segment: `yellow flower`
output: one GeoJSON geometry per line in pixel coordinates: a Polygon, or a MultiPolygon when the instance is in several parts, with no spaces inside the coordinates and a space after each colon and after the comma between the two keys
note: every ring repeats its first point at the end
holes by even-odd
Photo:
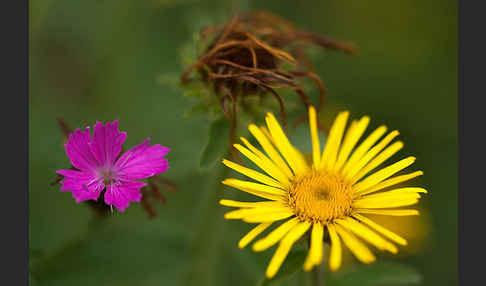
{"type": "Polygon", "coordinates": [[[331,128],[323,153],[320,148],[315,109],[310,106],[309,111],[310,133],[312,141],[312,162],[308,163],[302,153],[291,144],[273,114],[268,113],[266,119],[267,128],[250,125],[249,130],[265,151],[266,155],[251,144],[246,138],[241,138],[244,145],[237,144],[233,146],[265,172],[263,173],[227,160],[222,160],[226,166],[256,181],[252,182],[230,178],[225,179],[222,183],[267,200],[256,202],[242,202],[224,199],[220,201],[221,205],[240,208],[224,214],[226,219],[240,219],[248,223],[258,224],[239,241],[238,246],[242,249],[275,222],[287,219],[267,235],[253,243],[253,251],[262,251],[280,242],[266,270],[266,278],[271,278],[276,274],[294,243],[310,230],[310,246],[303,269],[308,272],[315,266],[320,264],[323,258],[323,241],[326,233],[330,240],[329,268],[334,271],[341,266],[342,242],[361,262],[370,263],[376,259],[369,249],[358,237],[379,249],[396,254],[398,250],[394,243],[406,246],[407,241],[403,238],[366,217],[366,213],[393,216],[419,215],[416,209],[395,209],[399,207],[412,205],[418,202],[421,193],[428,193],[425,189],[416,187],[398,188],[391,187],[423,174],[419,171],[401,175],[393,176],[416,161],[414,157],[409,157],[377,170],[379,166],[403,147],[403,143],[399,141],[388,145],[399,133],[395,131],[390,132],[375,144],[388,130],[384,125],[375,130],[355,148],[369,122],[369,117],[365,116],[353,122],[344,135],[349,112],[345,111],[338,114],[331,128]]]}

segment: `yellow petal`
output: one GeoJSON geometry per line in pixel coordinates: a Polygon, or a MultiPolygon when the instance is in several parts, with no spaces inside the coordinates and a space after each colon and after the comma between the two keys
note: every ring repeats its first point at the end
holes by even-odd
{"type": "Polygon", "coordinates": [[[336,232],[335,228],[333,224],[328,224],[327,227],[328,229],[331,242],[331,246],[329,262],[329,266],[331,271],[335,271],[339,269],[341,265],[342,255],[342,250],[341,243],[339,237],[336,232]]]}
{"type": "Polygon", "coordinates": [[[264,150],[273,161],[288,178],[292,178],[295,176],[294,175],[291,171],[288,166],[281,157],[272,145],[267,138],[256,125],[251,124],[248,129],[257,140],[264,150]]]}
{"type": "Polygon", "coordinates": [[[262,251],[267,249],[275,244],[285,236],[286,233],[296,225],[297,225],[299,221],[297,218],[293,218],[289,220],[282,224],[271,232],[265,237],[257,241],[253,244],[252,249],[255,251],[262,251]]]}
{"type": "Polygon", "coordinates": [[[372,209],[377,208],[390,208],[406,206],[412,205],[418,203],[418,198],[410,196],[410,197],[397,198],[391,197],[384,198],[362,199],[358,200],[353,203],[353,208],[368,208],[372,209]]]}
{"type": "Polygon", "coordinates": [[[412,173],[393,177],[393,178],[388,179],[378,184],[373,187],[366,189],[358,193],[362,195],[375,192],[383,189],[409,180],[421,175],[423,175],[423,171],[417,171],[412,173]]]}
{"type": "Polygon", "coordinates": [[[358,183],[353,187],[354,192],[360,192],[379,183],[395,174],[400,171],[413,164],[416,158],[414,157],[408,157],[397,162],[374,173],[358,183]]]}
{"type": "Polygon", "coordinates": [[[369,243],[381,250],[387,250],[394,254],[398,252],[396,246],[382,238],[381,236],[377,234],[361,223],[349,217],[345,219],[340,219],[336,220],[336,223],[349,230],[356,234],[369,243]]]}
{"type": "Polygon", "coordinates": [[[274,201],[270,201],[250,202],[243,202],[225,199],[221,199],[219,202],[221,205],[231,207],[250,208],[265,206],[271,206],[275,204],[275,202],[274,201]]]}
{"type": "Polygon", "coordinates": [[[323,242],[324,230],[322,224],[318,222],[314,223],[311,234],[311,243],[306,260],[303,267],[304,271],[310,271],[314,265],[318,265],[321,263],[323,254],[323,242]]]}
{"type": "Polygon", "coordinates": [[[310,222],[301,222],[287,233],[287,234],[281,241],[267,268],[266,273],[266,277],[269,279],[275,276],[286,257],[292,246],[310,227],[310,222]]]}
{"type": "Polygon", "coordinates": [[[246,234],[246,235],[242,237],[238,243],[238,247],[240,248],[244,248],[247,245],[255,238],[272,224],[271,222],[266,222],[268,223],[261,223],[259,224],[246,234]]]}
{"type": "Polygon", "coordinates": [[[237,179],[229,178],[222,181],[223,184],[237,188],[242,189],[240,188],[253,190],[255,191],[264,192],[270,194],[283,196],[287,195],[287,192],[281,189],[262,184],[251,182],[239,180],[237,179]]]}
{"type": "Polygon", "coordinates": [[[274,139],[276,146],[280,152],[283,156],[295,175],[299,175],[308,171],[309,169],[306,162],[302,160],[302,158],[296,154],[294,148],[290,143],[287,137],[284,133],[274,115],[270,113],[267,113],[266,122],[269,130],[271,134],[274,139]]]}
{"type": "Polygon", "coordinates": [[[245,216],[242,220],[245,222],[250,223],[254,223],[271,222],[280,220],[285,219],[294,215],[293,211],[288,210],[290,211],[275,212],[262,214],[256,214],[245,216]]]}
{"type": "Polygon", "coordinates": [[[370,219],[362,215],[356,214],[352,215],[357,219],[361,221],[369,226],[375,230],[389,239],[399,244],[403,245],[407,245],[407,241],[403,238],[380,225],[374,222],[370,219]]]}
{"type": "Polygon", "coordinates": [[[265,134],[265,135],[270,142],[275,145],[274,139],[273,138],[268,130],[265,126],[261,126],[259,127],[263,134],[265,134]]]}
{"type": "Polygon", "coordinates": [[[285,188],[282,184],[272,178],[265,175],[257,171],[250,169],[238,164],[225,159],[222,160],[223,164],[232,169],[248,177],[264,184],[283,189],[285,188]]]}
{"type": "Polygon", "coordinates": [[[287,200],[287,198],[280,195],[277,195],[264,192],[260,191],[251,190],[246,188],[238,187],[237,188],[237,189],[256,196],[274,201],[276,201],[283,202],[287,200]]]}
{"type": "Polygon", "coordinates": [[[401,149],[402,149],[404,145],[403,142],[399,141],[394,143],[388,147],[382,152],[372,160],[354,176],[349,180],[353,183],[358,181],[370,172],[392,156],[401,149]]]}
{"type": "Polygon", "coordinates": [[[364,263],[370,263],[375,261],[375,257],[368,248],[353,235],[348,231],[336,224],[335,225],[336,231],[340,236],[345,244],[351,251],[357,259],[364,263]]]}
{"type": "Polygon", "coordinates": [[[390,210],[370,209],[357,209],[356,211],[357,213],[372,214],[381,215],[398,216],[402,216],[419,215],[419,211],[415,209],[402,209],[390,210]]]}
{"type": "Polygon", "coordinates": [[[266,156],[262,158],[248,149],[243,146],[239,144],[232,145],[238,150],[245,156],[259,167],[269,175],[278,181],[284,186],[288,186],[290,184],[288,179],[285,174],[280,171],[278,167],[273,164],[266,156]]]}
{"type": "Polygon", "coordinates": [[[320,168],[333,169],[341,142],[349,113],[348,111],[344,111],[339,113],[336,118],[331,128],[322,156],[320,163],[320,168]]]}
{"type": "Polygon", "coordinates": [[[355,165],[355,163],[359,161],[363,156],[380,137],[386,132],[387,128],[386,126],[380,126],[380,127],[373,131],[356,149],[352,154],[348,161],[347,161],[342,169],[341,174],[345,175],[346,174],[347,174],[351,167],[355,165]]]}
{"type": "Polygon", "coordinates": [[[252,217],[256,215],[259,215],[264,216],[270,214],[276,213],[291,212],[291,210],[289,207],[281,205],[282,204],[275,204],[277,205],[251,208],[245,208],[232,211],[229,212],[224,215],[225,220],[226,219],[243,219],[247,217],[252,217]]]}
{"type": "Polygon", "coordinates": [[[403,189],[398,189],[390,191],[377,193],[372,194],[363,196],[354,200],[353,205],[364,205],[369,203],[374,204],[382,203],[389,204],[390,202],[407,200],[418,199],[422,196],[418,193],[422,191],[426,193],[425,189],[419,188],[401,188],[403,189]]]}
{"type": "Polygon", "coordinates": [[[418,199],[408,198],[410,199],[396,200],[392,200],[392,199],[385,201],[364,201],[357,203],[353,204],[354,209],[355,208],[364,208],[375,209],[388,208],[392,208],[408,206],[418,203],[418,199]]]}
{"type": "Polygon", "coordinates": [[[344,141],[341,149],[339,153],[337,161],[333,169],[337,171],[343,166],[352,150],[366,129],[369,123],[370,119],[368,116],[363,116],[356,125],[348,130],[344,141]]]}
{"type": "Polygon", "coordinates": [[[314,166],[319,166],[320,162],[321,153],[317,123],[317,119],[315,107],[311,106],[309,108],[309,120],[311,139],[312,141],[313,159],[314,166]]]}
{"type": "Polygon", "coordinates": [[[424,189],[420,188],[401,188],[403,189],[398,189],[385,192],[376,193],[362,196],[358,199],[355,199],[356,203],[358,201],[366,201],[370,200],[377,201],[382,199],[387,200],[391,199],[395,199],[399,200],[402,199],[417,198],[417,199],[421,197],[419,193],[421,189],[425,191],[424,189]]]}
{"type": "Polygon", "coordinates": [[[391,132],[380,141],[377,145],[372,148],[360,159],[352,166],[351,166],[347,172],[343,174],[346,179],[351,179],[372,159],[392,141],[395,137],[399,135],[399,132],[395,130],[391,132]]]}
{"type": "Polygon", "coordinates": [[[399,188],[383,192],[378,193],[381,194],[403,194],[418,193],[422,193],[426,194],[428,193],[426,189],[418,187],[406,187],[402,188],[399,188]]]}

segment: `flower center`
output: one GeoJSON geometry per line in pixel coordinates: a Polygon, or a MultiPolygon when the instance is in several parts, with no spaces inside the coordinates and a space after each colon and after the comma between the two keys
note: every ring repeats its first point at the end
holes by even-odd
{"type": "Polygon", "coordinates": [[[352,206],[352,190],[351,186],[343,181],[339,176],[321,171],[314,171],[311,173],[297,178],[292,184],[289,191],[289,203],[294,209],[297,216],[304,221],[318,221],[325,223],[349,214],[352,206]]]}
{"type": "Polygon", "coordinates": [[[99,171],[99,176],[101,176],[103,180],[103,184],[106,185],[104,186],[112,184],[114,182],[116,174],[115,173],[111,168],[107,168],[99,171]]]}

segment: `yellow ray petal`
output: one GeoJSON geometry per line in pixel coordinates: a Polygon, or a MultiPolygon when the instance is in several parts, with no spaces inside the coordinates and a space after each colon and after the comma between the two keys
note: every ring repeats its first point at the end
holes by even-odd
{"type": "Polygon", "coordinates": [[[273,145],[275,145],[274,139],[273,138],[268,130],[265,126],[261,126],[259,127],[262,132],[273,145]]]}
{"type": "Polygon", "coordinates": [[[267,249],[275,244],[283,238],[288,231],[298,224],[299,220],[297,218],[293,218],[289,220],[282,224],[271,232],[265,237],[257,241],[253,244],[252,249],[255,251],[262,251],[267,249]]]}
{"type": "Polygon", "coordinates": [[[353,216],[357,219],[361,221],[369,226],[375,230],[389,239],[399,244],[403,245],[407,245],[407,241],[403,238],[380,225],[374,222],[370,219],[362,215],[358,214],[354,214],[353,216]]]}
{"type": "MultiPolygon", "coordinates": [[[[305,162],[305,163],[307,167],[308,168],[309,168],[307,164],[307,161],[303,153],[298,149],[292,146],[294,150],[295,155],[298,157],[299,157],[299,161],[304,162],[305,162]]],[[[312,166],[312,163],[311,164],[312,166]]]]}
{"type": "Polygon", "coordinates": [[[266,155],[257,148],[252,145],[246,138],[242,137],[240,137],[240,139],[245,145],[251,151],[263,160],[267,162],[270,162],[280,173],[284,175],[287,181],[289,180],[287,179],[293,178],[293,174],[291,172],[289,177],[283,170],[281,170],[279,166],[274,162],[266,155]]]}
{"type": "Polygon", "coordinates": [[[273,223],[269,222],[267,223],[260,223],[239,240],[238,245],[239,248],[243,248],[247,245],[261,233],[266,229],[273,223]]]}
{"type": "Polygon", "coordinates": [[[335,172],[336,171],[340,170],[348,158],[349,155],[362,135],[366,129],[369,123],[370,119],[368,116],[364,116],[357,122],[355,126],[348,129],[346,136],[341,149],[339,153],[337,161],[334,167],[335,172]]]}
{"type": "Polygon", "coordinates": [[[310,271],[314,265],[318,265],[321,263],[323,254],[323,240],[324,230],[322,224],[318,222],[314,223],[311,234],[311,243],[306,260],[302,268],[306,271],[310,271]]]}
{"type": "Polygon", "coordinates": [[[402,216],[419,215],[419,211],[415,209],[402,209],[390,210],[370,209],[357,209],[356,211],[357,213],[370,214],[382,215],[397,216],[402,216]]]}
{"type": "Polygon", "coordinates": [[[352,154],[348,161],[347,161],[342,169],[341,173],[344,175],[347,174],[350,168],[363,157],[363,156],[380,137],[386,132],[387,128],[386,126],[380,126],[380,127],[373,131],[356,149],[352,154]]]}
{"type": "Polygon", "coordinates": [[[310,226],[310,222],[301,222],[287,233],[287,234],[281,241],[267,268],[266,273],[266,277],[270,279],[277,273],[281,265],[285,259],[293,244],[308,230],[310,226]]]}
{"type": "Polygon", "coordinates": [[[354,192],[360,192],[379,183],[395,174],[400,171],[413,164],[416,158],[414,157],[409,157],[399,161],[380,170],[374,173],[366,178],[355,185],[353,187],[354,192]]]}
{"type": "Polygon", "coordinates": [[[273,161],[288,178],[292,178],[295,176],[294,175],[291,171],[288,166],[281,157],[272,145],[267,138],[256,125],[252,124],[251,124],[248,129],[257,140],[264,150],[273,161]]]}
{"type": "Polygon", "coordinates": [[[221,205],[231,207],[249,208],[260,207],[273,206],[277,203],[283,206],[283,204],[279,202],[271,201],[250,202],[243,202],[225,199],[221,199],[219,202],[221,205]]]}
{"type": "Polygon", "coordinates": [[[355,198],[353,204],[359,203],[359,205],[370,203],[376,204],[382,202],[384,203],[393,202],[394,200],[399,201],[413,199],[418,199],[421,197],[420,192],[426,192],[426,190],[421,188],[401,188],[403,189],[398,189],[390,191],[371,194],[372,195],[366,195],[359,198],[355,198]]]}
{"type": "Polygon", "coordinates": [[[278,195],[279,194],[274,194],[263,191],[259,191],[246,188],[242,187],[238,187],[231,184],[231,180],[230,182],[226,181],[227,182],[223,181],[222,183],[229,186],[233,187],[237,189],[256,196],[267,199],[275,201],[285,201],[287,200],[286,196],[278,195]]]}
{"type": "Polygon", "coordinates": [[[319,137],[317,125],[317,120],[316,111],[314,107],[310,105],[309,112],[309,120],[311,139],[312,141],[313,159],[314,166],[319,166],[320,162],[321,155],[319,137]]]}
{"type": "Polygon", "coordinates": [[[231,178],[229,178],[222,181],[223,184],[237,188],[242,190],[247,189],[251,190],[265,193],[280,196],[286,196],[287,192],[281,189],[262,184],[245,181],[240,180],[231,178]]]}
{"type": "Polygon", "coordinates": [[[242,220],[245,222],[250,223],[254,223],[271,222],[281,220],[290,217],[294,215],[293,211],[288,210],[290,211],[279,212],[275,212],[262,214],[257,214],[245,216],[242,220]]]}
{"type": "Polygon", "coordinates": [[[409,180],[421,175],[423,175],[423,171],[417,171],[412,173],[393,177],[393,178],[388,179],[378,184],[373,187],[366,189],[358,193],[358,194],[362,195],[375,192],[383,189],[409,180]]]}
{"type": "Polygon", "coordinates": [[[390,208],[394,208],[408,206],[412,205],[417,204],[419,200],[417,199],[410,198],[408,199],[399,200],[377,201],[372,201],[360,202],[353,205],[354,208],[366,208],[373,209],[390,208]]]}
{"type": "Polygon", "coordinates": [[[423,188],[411,187],[407,187],[409,188],[400,188],[387,191],[370,194],[360,195],[362,194],[355,194],[354,199],[357,200],[365,199],[378,198],[387,198],[394,197],[398,199],[409,198],[411,197],[416,198],[420,198],[420,193],[427,194],[427,190],[423,188]]]}
{"type": "Polygon", "coordinates": [[[287,137],[284,133],[274,115],[270,113],[267,113],[266,122],[271,135],[274,139],[276,146],[280,152],[283,156],[295,175],[299,175],[308,171],[309,169],[307,163],[297,154],[296,153],[293,146],[290,143],[287,137]]]}
{"type": "Polygon", "coordinates": [[[363,167],[389,144],[395,137],[399,135],[399,132],[395,130],[391,132],[376,145],[372,148],[360,159],[352,166],[351,165],[349,169],[347,172],[343,174],[346,179],[350,179],[354,177],[363,167]]]}
{"type": "MultiPolygon", "coordinates": [[[[340,149],[336,158],[337,159],[339,158],[339,154],[341,151],[345,143],[345,142],[349,140],[351,134],[353,134],[355,129],[356,128],[359,121],[357,120],[353,120],[350,124],[345,133],[344,134],[344,138],[343,136],[342,142],[341,149],[340,149]]],[[[336,162],[337,164],[337,161],[336,162]]]]}
{"type": "Polygon", "coordinates": [[[419,188],[401,188],[403,189],[398,189],[389,191],[376,193],[362,196],[358,199],[355,199],[356,203],[358,201],[377,201],[382,199],[385,200],[394,199],[401,200],[399,199],[417,198],[421,198],[420,194],[419,194],[421,190],[425,191],[425,189],[419,188]]]}
{"type": "Polygon", "coordinates": [[[327,227],[328,229],[331,242],[331,247],[329,261],[329,266],[331,271],[335,271],[339,269],[341,265],[342,255],[342,250],[341,243],[339,237],[336,232],[335,228],[333,224],[328,224],[327,227]]]}
{"type": "Polygon", "coordinates": [[[344,243],[351,251],[355,257],[364,263],[370,263],[375,261],[375,257],[368,248],[351,233],[340,226],[336,224],[335,225],[336,230],[342,239],[344,243]]]}
{"type": "Polygon", "coordinates": [[[378,208],[392,208],[412,205],[417,203],[418,202],[418,198],[414,197],[398,198],[388,197],[390,198],[382,198],[365,200],[365,199],[354,202],[353,205],[354,208],[367,208],[371,209],[378,208]]]}
{"type": "Polygon", "coordinates": [[[223,164],[232,169],[250,178],[260,182],[264,184],[283,189],[285,188],[282,184],[272,178],[265,175],[257,171],[250,169],[238,164],[225,159],[222,160],[223,164]]]}
{"type": "Polygon", "coordinates": [[[226,213],[224,216],[225,219],[242,219],[246,217],[250,217],[258,215],[264,216],[268,214],[279,213],[281,213],[291,211],[288,207],[280,205],[275,205],[273,206],[268,206],[252,208],[245,208],[231,211],[226,213]]]}
{"type": "Polygon", "coordinates": [[[425,189],[420,187],[406,187],[402,188],[399,188],[388,191],[382,192],[384,194],[392,194],[417,193],[422,193],[426,194],[429,192],[425,189]]]}
{"type": "Polygon", "coordinates": [[[239,187],[237,189],[250,194],[263,198],[274,201],[283,202],[287,200],[287,198],[280,195],[270,194],[265,192],[257,191],[239,187]]]}
{"type": "Polygon", "coordinates": [[[387,241],[377,234],[361,223],[349,217],[345,219],[339,219],[335,222],[359,236],[366,241],[381,250],[386,250],[392,253],[397,254],[398,250],[395,245],[387,241]]]}
{"type": "Polygon", "coordinates": [[[349,180],[353,183],[358,181],[370,172],[392,156],[401,149],[403,148],[403,142],[399,141],[394,143],[388,147],[382,152],[372,160],[354,176],[349,180]]]}
{"type": "Polygon", "coordinates": [[[278,181],[284,186],[288,186],[290,184],[288,179],[285,174],[280,171],[277,166],[276,166],[267,158],[262,158],[248,149],[243,146],[239,144],[232,145],[238,150],[245,156],[259,167],[269,175],[278,181]]]}
{"type": "Polygon", "coordinates": [[[327,139],[322,156],[320,163],[320,168],[324,168],[331,169],[333,168],[337,157],[337,155],[343,135],[349,114],[349,111],[339,112],[332,126],[327,139]]]}

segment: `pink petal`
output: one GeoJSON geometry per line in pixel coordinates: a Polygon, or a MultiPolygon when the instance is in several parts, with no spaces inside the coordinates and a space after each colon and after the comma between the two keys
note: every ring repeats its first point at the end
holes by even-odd
{"type": "Polygon", "coordinates": [[[101,178],[98,178],[88,173],[81,172],[73,170],[58,170],[55,172],[66,177],[61,181],[62,185],[60,189],[62,191],[71,191],[73,196],[76,200],[77,203],[88,200],[97,200],[101,192],[105,187],[103,183],[101,178]]]}
{"type": "Polygon", "coordinates": [[[124,142],[127,136],[126,132],[120,132],[118,129],[118,120],[116,120],[112,123],[108,122],[104,125],[98,121],[96,123],[94,127],[93,139],[90,145],[92,152],[98,161],[101,166],[108,166],[113,164],[117,157],[120,153],[124,142]]]}
{"type": "Polygon", "coordinates": [[[76,129],[73,133],[69,135],[69,138],[65,146],[66,153],[70,160],[72,165],[78,169],[89,172],[93,171],[98,165],[98,162],[92,153],[90,147],[91,140],[90,133],[90,129],[88,126],[83,133],[80,129],[76,129]]]}
{"type": "Polygon", "coordinates": [[[120,181],[110,185],[108,185],[104,196],[105,203],[109,205],[114,205],[119,211],[124,212],[127,207],[128,207],[130,202],[140,202],[142,195],[139,190],[146,185],[146,183],[137,181],[120,181]]]}
{"type": "Polygon", "coordinates": [[[157,144],[152,146],[149,146],[150,139],[148,137],[144,142],[132,148],[126,152],[119,158],[115,164],[117,171],[118,177],[125,180],[138,179],[142,179],[156,175],[163,172],[168,169],[168,160],[163,158],[170,150],[169,148],[157,144]]]}

